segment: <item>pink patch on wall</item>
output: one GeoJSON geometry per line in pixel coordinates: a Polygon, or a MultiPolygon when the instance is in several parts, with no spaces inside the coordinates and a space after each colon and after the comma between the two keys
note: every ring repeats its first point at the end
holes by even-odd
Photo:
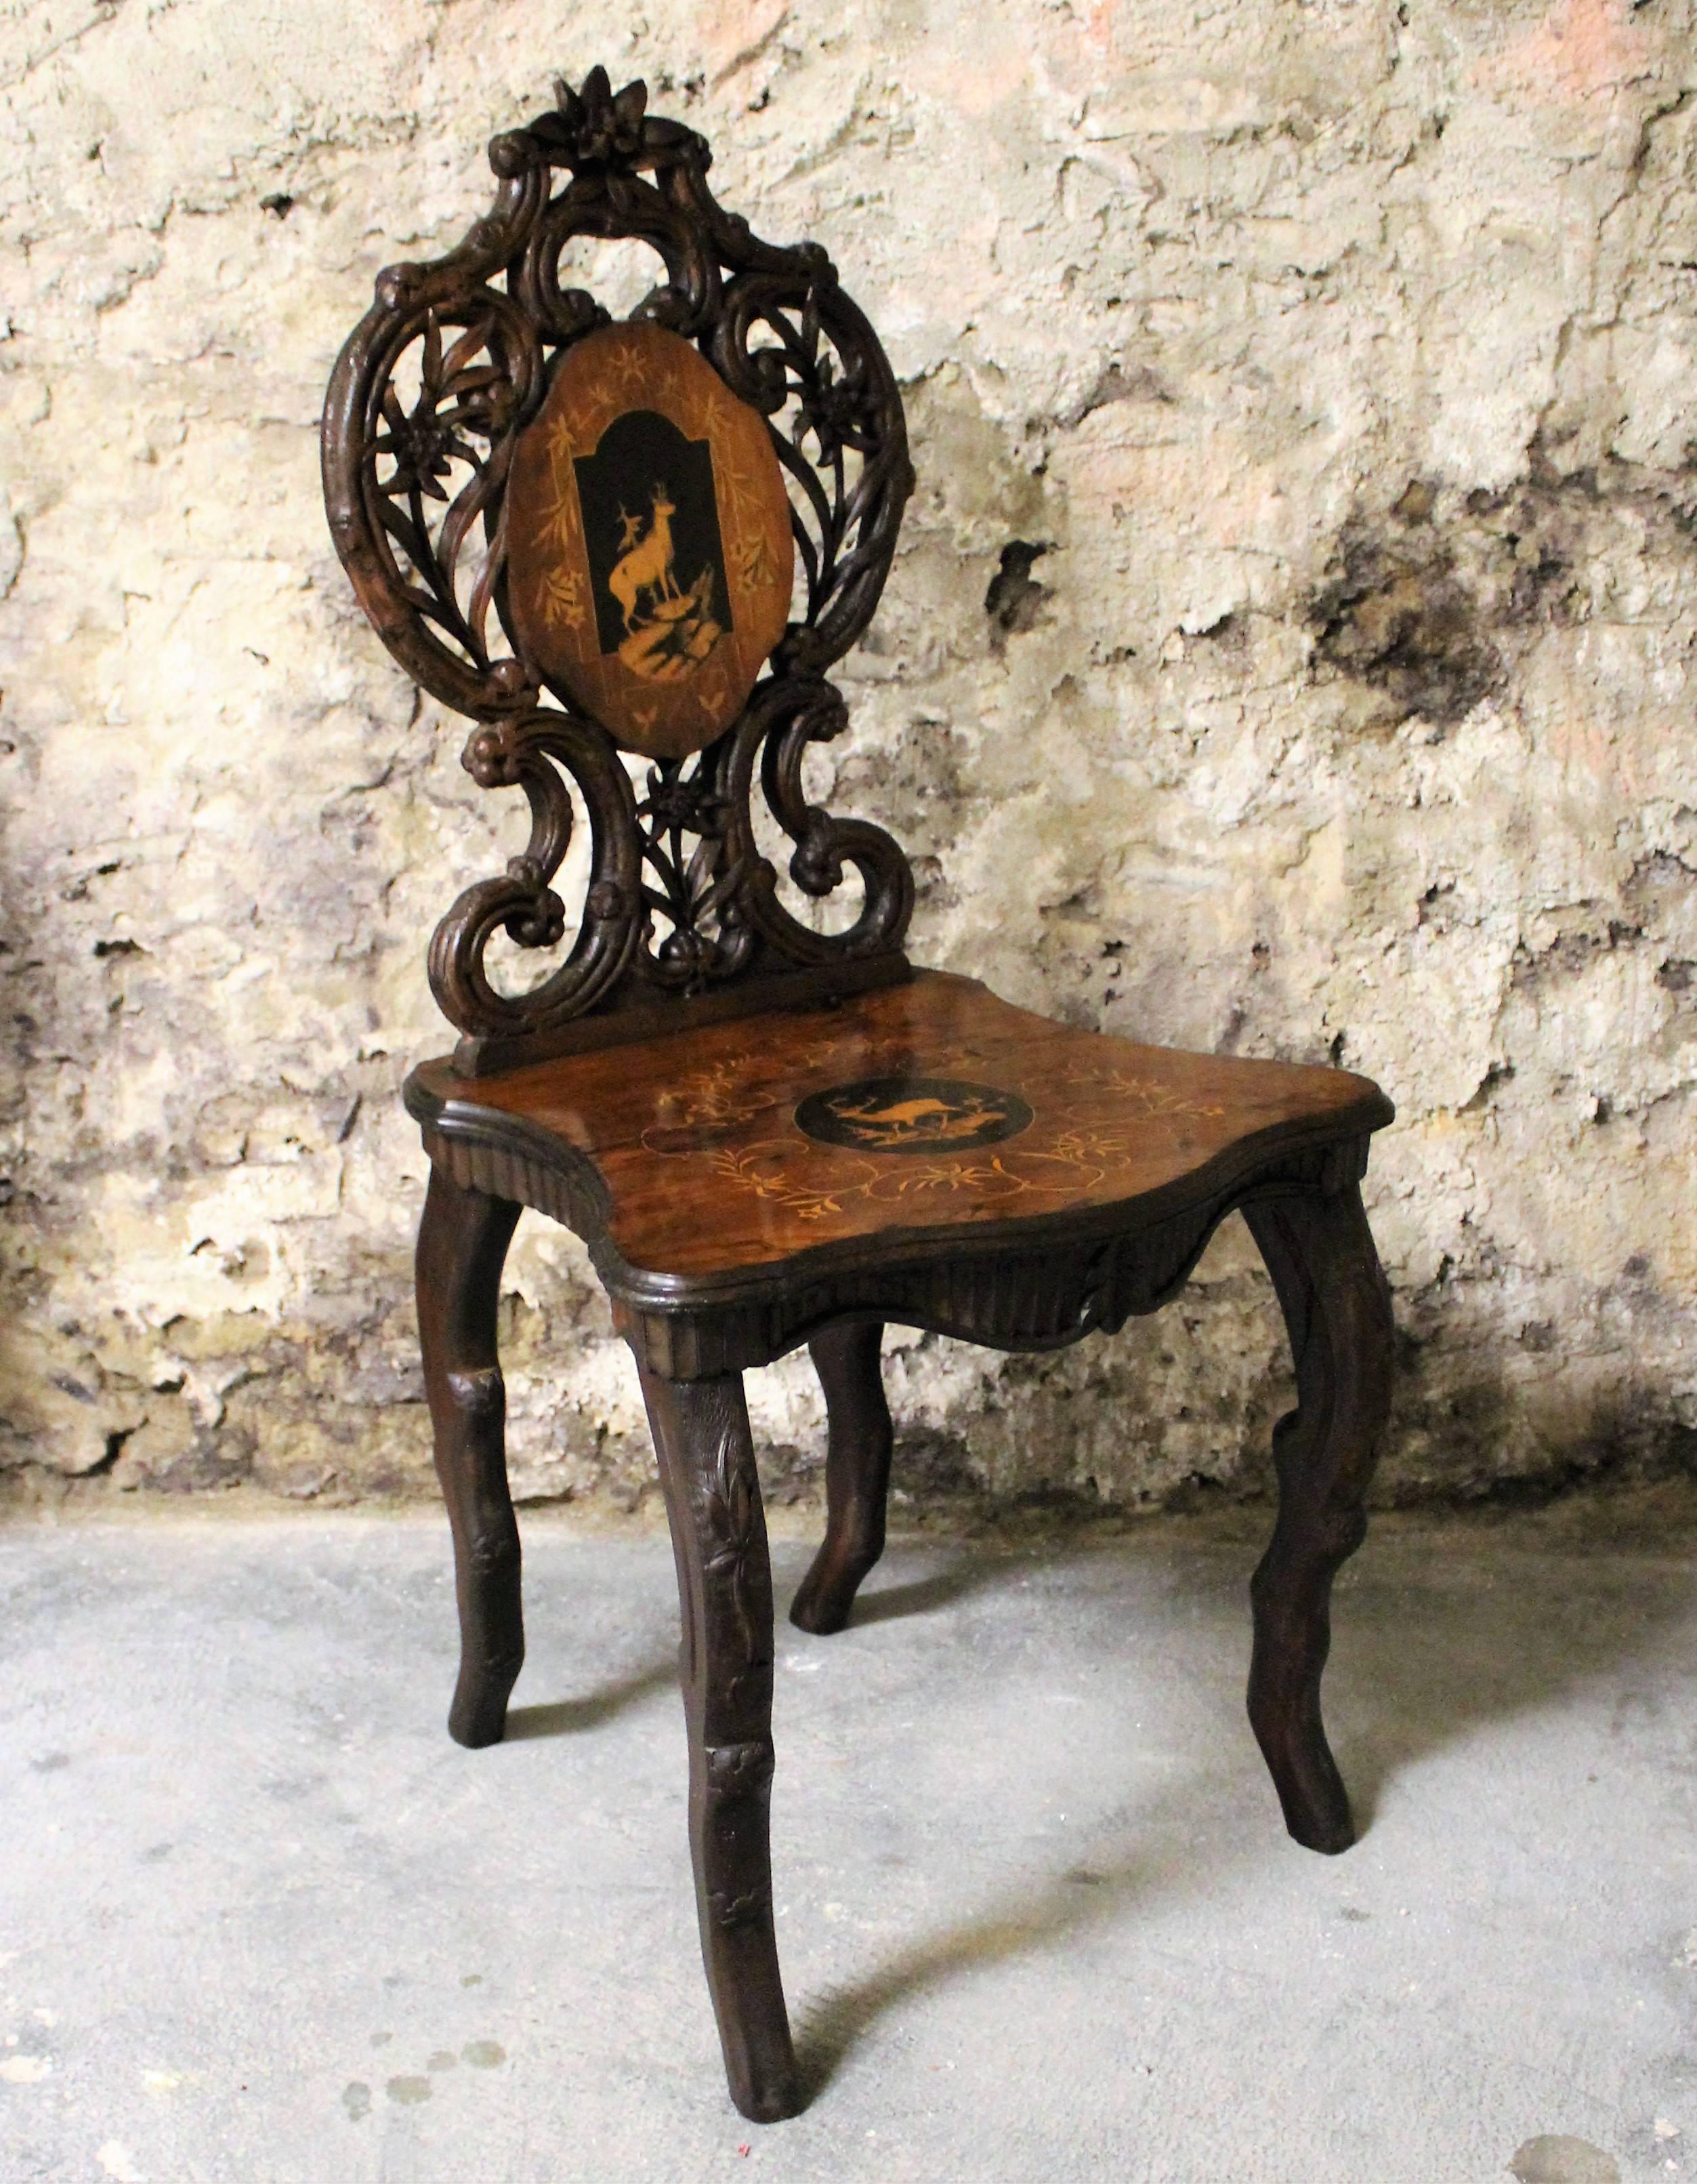
{"type": "Polygon", "coordinates": [[[1508,42],[1498,57],[1480,65],[1476,76],[1483,89],[1527,93],[1538,99],[1576,102],[1606,93],[1648,72],[1653,45],[1647,31],[1632,20],[1630,0],[1559,0],[1538,26],[1508,42]]]}
{"type": "Polygon", "coordinates": [[[787,0],[704,0],[695,11],[694,24],[715,82],[723,81],[754,53],[781,25],[790,10],[787,0]]]}

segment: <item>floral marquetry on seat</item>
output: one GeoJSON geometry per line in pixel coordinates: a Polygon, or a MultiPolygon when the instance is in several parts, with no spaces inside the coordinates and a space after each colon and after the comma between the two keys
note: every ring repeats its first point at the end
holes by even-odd
{"type": "Polygon", "coordinates": [[[768,1835],[774,1617],[770,1565],[741,1374],[807,1342],[821,1377],[829,1418],[826,1538],[788,1612],[808,1631],[840,1630],[882,1545],[892,1430],[878,1374],[882,1326],[891,1319],[1010,1350],[1059,1347],[1171,1298],[1225,1214],[1242,1211],[1271,1270],[1293,1343],[1299,1407],[1275,1429],[1280,1511],[1253,1586],[1249,1713],[1293,1835],[1316,1850],[1343,1850],[1353,1825],[1318,1708],[1332,1577],[1363,1535],[1365,1490],[1388,1392],[1389,1310],[1358,1191],[1371,1134],[1392,1117],[1377,1087],[1345,1072],[1162,1050],[1053,1023],[902,955],[914,889],[905,856],[884,831],[807,801],[803,758],[848,725],[827,672],[871,621],[912,482],[899,394],[881,345],[818,247],[766,245],[707,191],[707,146],[598,72],[527,127],[493,139],[497,203],[447,259],[387,270],[331,381],[324,430],[325,493],[337,548],[376,628],[419,682],[474,722],[464,762],[485,788],[523,791],[532,817],[527,850],[454,903],[431,940],[429,974],[459,1045],[408,1082],[432,1167],[418,1246],[418,1306],[438,1468],[454,1536],[463,1659],[448,1726],[468,1746],[497,1741],[523,1656],[519,1540],[506,1481],[496,1304],[507,1242],[527,1204],[584,1237],[642,1379],[681,1577],[693,1850],[704,1958],[734,2100],[753,2118],[791,2114],[801,2099],[774,1944],[768,1835]],[[579,238],[635,238],[656,252],[662,279],[623,323],[562,278],[579,238]],[[787,910],[759,829],[770,822],[802,894],[826,901],[854,871],[860,906],[834,934],[787,910]],[[504,991],[485,961],[496,938],[556,956],[539,983],[504,991]],[[576,840],[574,911],[554,888],[576,840]]]}

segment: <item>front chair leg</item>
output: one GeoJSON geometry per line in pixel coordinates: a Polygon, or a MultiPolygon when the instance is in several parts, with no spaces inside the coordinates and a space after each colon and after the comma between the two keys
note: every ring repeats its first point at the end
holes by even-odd
{"type": "Polygon", "coordinates": [[[772,1768],[773,1611],[771,1571],[761,1500],[740,1374],[676,1382],[638,1365],[658,1455],[677,1568],[682,1628],[681,1668],[690,1753],[690,1833],[704,1958],[732,2098],[744,2116],[767,2122],[795,2114],[802,2104],[774,1937],[768,1808],[772,1768]]]}
{"type": "Polygon", "coordinates": [[[520,1210],[515,1203],[461,1187],[432,1165],[416,1251],[417,1303],[426,1390],[433,1424],[435,1458],[453,1540],[461,1646],[460,1669],[448,1719],[449,1734],[462,1745],[476,1747],[498,1742],[504,1735],[507,1702],[524,1659],[520,1540],[507,1481],[504,1441],[504,1390],[498,1358],[496,1333],[500,1273],[520,1210]]]}
{"type": "Polygon", "coordinates": [[[789,1609],[791,1623],[809,1632],[825,1635],[845,1627],[857,1589],[883,1552],[893,1434],[881,1376],[882,1323],[847,1323],[826,1329],[809,1346],[825,1394],[828,1424],[826,1474],[827,1520],[824,1540],[789,1609]]]}
{"type": "Polygon", "coordinates": [[[1272,1437],[1280,1502],[1272,1540],[1251,1582],[1255,1635],[1249,1693],[1249,1719],[1273,1779],[1290,1836],[1307,1847],[1334,1854],[1355,1840],[1348,1795],[1325,1737],[1319,1691],[1330,1641],[1329,1603],[1333,1575],[1366,1535],[1365,1497],[1389,1398],[1393,1331],[1388,1294],[1357,1188],[1333,1195],[1269,1201],[1244,1212],[1273,1280],[1287,1325],[1296,1373],[1299,1407],[1277,1423],[1272,1437]]]}

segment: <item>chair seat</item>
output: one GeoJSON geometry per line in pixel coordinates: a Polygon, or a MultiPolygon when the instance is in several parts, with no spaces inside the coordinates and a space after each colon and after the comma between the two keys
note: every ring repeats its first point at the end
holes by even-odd
{"type": "Polygon", "coordinates": [[[408,1085],[408,1105],[429,1131],[447,1120],[504,1122],[531,1164],[554,1165],[600,1198],[594,1223],[630,1269],[692,1284],[775,1267],[808,1253],[875,1240],[886,1249],[943,1230],[957,1245],[992,1245],[1026,1223],[1094,1215],[1158,1219],[1245,1178],[1273,1156],[1362,1139],[1393,1118],[1391,1104],[1370,1080],[1340,1069],[1188,1053],[1075,1029],[1004,1002],[969,978],[921,971],[909,981],[823,1006],[726,1022],[475,1079],[458,1076],[448,1061],[425,1063],[408,1085]]]}

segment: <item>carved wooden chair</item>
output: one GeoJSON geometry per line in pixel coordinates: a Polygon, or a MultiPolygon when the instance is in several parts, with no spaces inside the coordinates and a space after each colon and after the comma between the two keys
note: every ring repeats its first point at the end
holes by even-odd
{"type": "Polygon", "coordinates": [[[847,725],[827,671],[869,626],[912,482],[899,392],[882,346],[819,246],[765,243],[709,192],[707,144],[597,71],[530,125],[492,139],[497,201],[447,258],[387,269],[331,382],[324,426],[324,484],[337,548],[376,629],[420,685],[475,722],[463,762],[483,788],[522,789],[533,823],[526,852],[458,898],[430,944],[431,989],[462,1038],[406,1087],[432,1167],[418,1245],[418,1307],[436,1454],[454,1540],[463,1657],[448,1729],[470,1747],[498,1741],[523,1653],[519,1539],[506,1480],[496,1302],[504,1252],[525,1205],[584,1238],[636,1362],[659,1458],[682,1596],[692,1840],[704,1953],[733,2099],[753,2119],[787,2116],[801,2101],[774,1941],[768,1851],[774,1602],[742,1373],[809,1343],[829,1406],[826,1535],[789,1612],[805,1631],[837,1631],[882,1546],[892,1435],[878,1362],[888,1320],[1015,1351],[1064,1346],[1172,1297],[1223,1216],[1243,1212],[1271,1273],[1294,1352],[1299,1405],[1274,1433],[1281,1502],[1255,1579],[1249,1713],[1294,1838],[1326,1852],[1352,1841],[1349,1806],[1320,1720],[1331,1580],[1364,1534],[1364,1492],[1388,1396],[1388,1300],[1358,1194],[1370,1137],[1393,1113],[1373,1084],[1341,1071],[1166,1051],[1055,1025],[902,955],[914,893],[907,861],[886,832],[807,801],[804,757],[847,725]],[[637,238],[662,260],[665,278],[622,322],[560,277],[563,252],[576,238],[637,238]],[[564,959],[529,990],[501,989],[485,959],[492,942],[560,950],[568,917],[552,883],[565,864],[582,906],[564,959]],[[787,909],[759,831],[776,822],[800,903],[859,875],[859,912],[834,932],[787,909]]]}

